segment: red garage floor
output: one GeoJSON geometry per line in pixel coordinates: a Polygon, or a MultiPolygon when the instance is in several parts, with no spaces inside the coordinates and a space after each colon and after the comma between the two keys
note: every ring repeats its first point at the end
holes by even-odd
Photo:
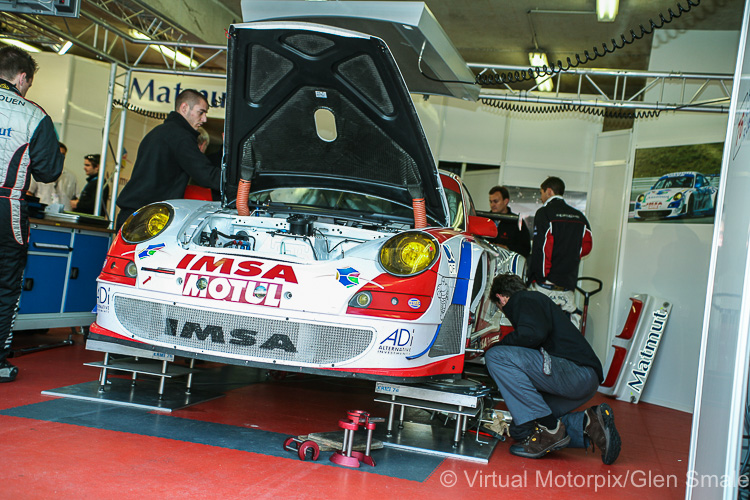
{"type": "MultiPolygon", "coordinates": [[[[644,403],[633,405],[597,396],[595,402],[607,401],[613,408],[624,446],[619,460],[609,467],[602,464],[599,454],[570,448],[537,460],[524,460],[508,454],[509,441],[498,443],[488,465],[450,459],[438,459],[414,453],[388,454],[386,449],[373,452],[377,468],[348,469],[332,466],[328,460],[300,462],[293,454],[279,451],[284,436],[332,430],[348,409],[357,408],[386,416],[386,408],[373,403],[372,383],[353,383],[337,378],[301,377],[237,385],[223,397],[167,415],[105,404],[49,398],[40,391],[97,380],[98,370],[81,364],[102,359],[102,354],[84,350],[81,336],[75,337],[76,345],[23,355],[12,360],[21,370],[16,383],[0,384],[0,453],[4,463],[0,477],[0,495],[3,499],[68,498],[84,499],[209,498],[431,498],[479,498],[483,495],[506,498],[589,498],[606,493],[610,498],[661,499],[684,497],[692,415],[644,403]],[[239,449],[227,436],[262,435],[270,444],[251,451],[239,449]]],[[[14,347],[67,337],[67,330],[59,329],[42,336],[17,335],[14,347]]]]}

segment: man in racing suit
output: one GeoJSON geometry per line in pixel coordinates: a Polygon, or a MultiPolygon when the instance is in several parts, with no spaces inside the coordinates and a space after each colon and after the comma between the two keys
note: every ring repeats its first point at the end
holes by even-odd
{"type": "Polygon", "coordinates": [[[18,369],[7,361],[12,340],[12,330],[22,289],[22,277],[27,258],[29,231],[27,208],[24,194],[29,187],[31,173],[37,182],[54,182],[62,172],[64,159],[59,150],[58,141],[52,121],[42,108],[25,98],[38,66],[32,57],[23,50],[9,46],[0,49],[0,115],[3,119],[0,125],[0,382],[11,382],[17,377],[18,369]]]}
{"type": "Polygon", "coordinates": [[[532,249],[528,267],[528,277],[531,289],[547,295],[565,311],[571,314],[576,312],[575,295],[580,259],[590,253],[593,242],[591,229],[588,221],[582,213],[566,203],[562,197],[565,190],[564,182],[559,177],[550,177],[541,184],[540,190],[543,206],[535,213],[532,249]]]}

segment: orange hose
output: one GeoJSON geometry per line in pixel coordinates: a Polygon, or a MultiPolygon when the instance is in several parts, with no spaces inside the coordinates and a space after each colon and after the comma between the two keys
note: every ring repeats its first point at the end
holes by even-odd
{"type": "Polygon", "coordinates": [[[413,206],[415,226],[416,229],[427,227],[425,202],[424,198],[417,198],[412,200],[413,206]]]}
{"type": "Polygon", "coordinates": [[[243,179],[240,179],[238,188],[236,204],[238,215],[242,216],[246,216],[250,214],[248,203],[251,181],[243,179]]]}

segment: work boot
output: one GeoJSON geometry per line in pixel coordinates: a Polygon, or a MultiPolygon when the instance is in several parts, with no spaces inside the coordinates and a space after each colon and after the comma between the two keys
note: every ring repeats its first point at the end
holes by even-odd
{"type": "Polygon", "coordinates": [[[10,382],[14,381],[18,373],[18,368],[16,367],[6,360],[0,363],[0,383],[5,382],[10,382]]]}
{"type": "Polygon", "coordinates": [[[621,439],[615,426],[613,412],[610,406],[605,403],[598,406],[592,406],[585,411],[585,416],[586,420],[584,430],[585,437],[588,437],[594,449],[598,447],[601,451],[602,460],[604,464],[609,465],[613,463],[617,458],[621,449],[621,439]]]}
{"type": "Polygon", "coordinates": [[[566,447],[570,441],[570,437],[566,433],[565,425],[558,419],[556,428],[552,429],[548,429],[541,424],[537,424],[535,431],[530,434],[523,442],[510,446],[510,453],[519,456],[527,458],[539,458],[552,451],[561,449],[566,447]]]}

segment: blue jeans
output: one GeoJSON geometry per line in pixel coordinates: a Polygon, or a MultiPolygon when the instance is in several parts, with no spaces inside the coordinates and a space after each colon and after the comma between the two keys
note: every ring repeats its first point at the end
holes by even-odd
{"type": "Polygon", "coordinates": [[[551,356],[551,375],[545,375],[543,371],[543,354],[538,350],[523,347],[501,345],[490,348],[485,355],[486,365],[491,376],[497,385],[513,418],[511,428],[528,423],[551,414],[562,421],[571,439],[569,446],[583,448],[589,445],[583,434],[584,412],[569,413],[590,400],[596,392],[599,385],[599,380],[594,368],[579,365],[563,358],[551,356]]]}

